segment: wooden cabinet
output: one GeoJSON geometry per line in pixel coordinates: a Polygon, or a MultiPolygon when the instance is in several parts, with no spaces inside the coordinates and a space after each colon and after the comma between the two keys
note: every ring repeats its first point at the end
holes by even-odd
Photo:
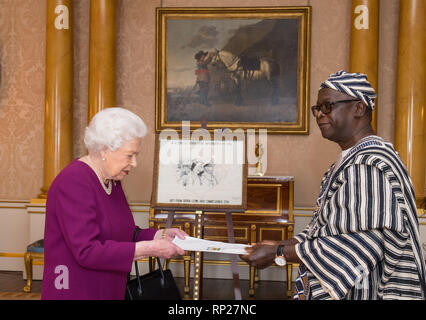
{"type": "MultiPolygon", "coordinates": [[[[247,244],[264,240],[281,240],[288,239],[293,237],[294,224],[293,211],[293,198],[294,182],[293,177],[285,176],[267,176],[259,177],[249,176],[247,183],[247,209],[243,212],[232,214],[233,226],[235,242],[247,244]]],[[[205,212],[203,224],[203,238],[208,240],[223,241],[228,241],[228,232],[226,216],[223,212],[205,212]]],[[[173,226],[183,229],[191,236],[195,236],[196,225],[195,214],[187,211],[176,211],[173,226]]],[[[151,209],[149,222],[151,228],[164,228],[167,220],[167,211],[156,210],[151,209]]],[[[191,259],[189,255],[183,258],[185,269],[185,292],[189,293],[189,271],[191,259]]],[[[254,295],[255,269],[250,266],[250,295],[254,295]]],[[[291,275],[292,265],[287,265],[287,272],[288,294],[291,294],[291,275]]]]}

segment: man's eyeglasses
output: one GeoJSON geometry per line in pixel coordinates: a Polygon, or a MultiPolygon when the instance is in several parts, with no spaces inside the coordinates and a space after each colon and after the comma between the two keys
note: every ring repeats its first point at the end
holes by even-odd
{"type": "Polygon", "coordinates": [[[342,100],[330,102],[325,102],[321,104],[312,106],[311,109],[314,116],[315,117],[317,116],[319,111],[320,111],[324,114],[329,114],[332,110],[335,104],[343,103],[355,101],[361,101],[358,99],[352,99],[350,100],[342,100]]]}

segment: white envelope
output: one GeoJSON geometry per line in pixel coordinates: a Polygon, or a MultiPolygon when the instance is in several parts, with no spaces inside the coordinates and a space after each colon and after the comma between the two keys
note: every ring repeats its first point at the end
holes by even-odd
{"type": "Polygon", "coordinates": [[[217,253],[238,254],[247,254],[247,251],[243,248],[252,247],[249,245],[220,242],[216,241],[212,241],[190,237],[186,236],[184,240],[180,239],[176,236],[172,242],[184,250],[191,251],[213,252],[217,253]]]}

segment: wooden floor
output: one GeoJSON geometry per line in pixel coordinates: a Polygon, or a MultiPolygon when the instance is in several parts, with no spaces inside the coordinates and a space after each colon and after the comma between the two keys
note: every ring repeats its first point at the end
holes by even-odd
{"type": "MultiPolygon", "coordinates": [[[[0,300],[39,300],[41,296],[41,287],[42,281],[33,281],[32,289],[32,293],[26,293],[22,290],[26,283],[22,276],[22,272],[4,271],[0,271],[0,300]]],[[[286,291],[286,282],[265,281],[261,281],[256,285],[254,297],[249,297],[249,280],[240,280],[241,292],[243,300],[287,300],[286,291]]],[[[234,294],[233,281],[225,279],[203,279],[203,300],[234,300],[234,294]]],[[[183,292],[184,282],[184,278],[176,278],[177,285],[181,290],[182,296],[184,296],[183,292]]],[[[184,299],[192,299],[192,288],[189,296],[184,299]]]]}

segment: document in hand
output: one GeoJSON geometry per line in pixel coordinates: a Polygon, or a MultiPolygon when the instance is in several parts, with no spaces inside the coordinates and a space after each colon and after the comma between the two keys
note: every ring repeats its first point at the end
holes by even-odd
{"type": "Polygon", "coordinates": [[[220,242],[216,241],[212,241],[190,237],[186,236],[184,240],[180,239],[176,236],[173,241],[174,245],[175,244],[184,250],[191,251],[196,251],[211,252],[233,254],[247,254],[244,248],[252,246],[249,245],[220,242]]]}

